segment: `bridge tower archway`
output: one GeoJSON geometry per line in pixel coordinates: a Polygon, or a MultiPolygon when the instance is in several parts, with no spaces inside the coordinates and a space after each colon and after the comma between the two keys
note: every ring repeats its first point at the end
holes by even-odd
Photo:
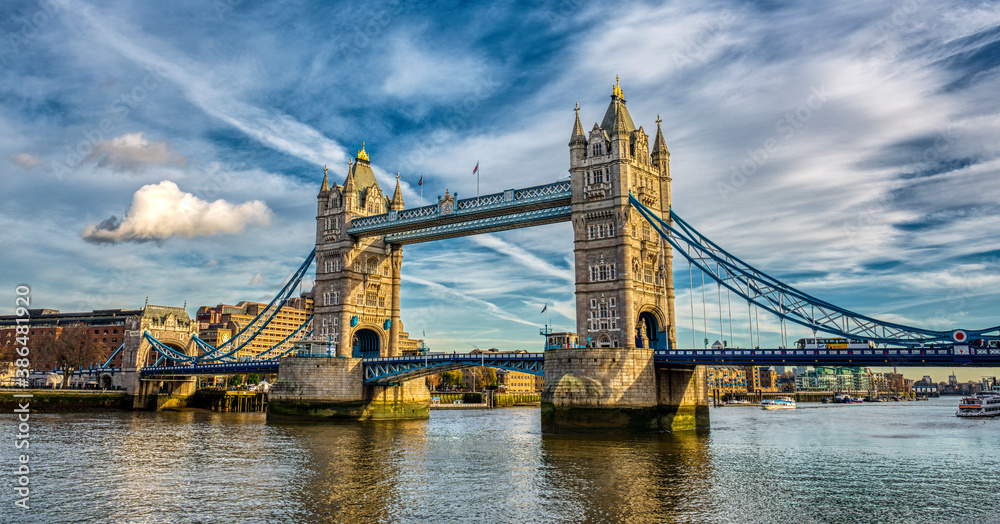
{"type": "Polygon", "coordinates": [[[383,344],[382,342],[383,338],[376,330],[368,327],[362,327],[354,331],[352,339],[352,352],[351,356],[355,358],[371,358],[380,357],[383,344]]]}
{"type": "Polygon", "coordinates": [[[635,327],[636,333],[636,347],[646,347],[654,349],[667,349],[667,337],[659,317],[654,311],[646,310],[639,314],[637,323],[635,327]]]}

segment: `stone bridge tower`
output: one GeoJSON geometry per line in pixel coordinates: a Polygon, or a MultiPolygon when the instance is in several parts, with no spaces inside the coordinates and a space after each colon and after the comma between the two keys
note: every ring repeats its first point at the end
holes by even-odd
{"type": "Polygon", "coordinates": [[[146,303],[137,315],[128,318],[122,358],[122,384],[130,395],[134,395],[134,407],[138,409],[157,409],[164,406],[156,405],[155,400],[161,391],[167,391],[171,395],[183,397],[194,393],[196,386],[196,378],[191,376],[161,377],[148,380],[140,380],[140,373],[143,367],[152,365],[159,356],[142,334],[147,332],[162,343],[181,353],[191,356],[200,353],[191,338],[198,333],[198,324],[189,316],[184,307],[158,306],[146,303]]]}
{"type": "Polygon", "coordinates": [[[329,184],[326,167],[318,198],[316,249],[315,318],[313,322],[313,348],[325,344],[340,357],[398,356],[400,274],[402,255],[402,245],[385,243],[379,236],[356,239],[346,233],[353,219],[403,209],[403,199],[398,179],[392,199],[384,195],[373,173],[368,154],[363,146],[356,158],[352,159],[343,185],[329,184]]]}
{"type": "Polygon", "coordinates": [[[664,349],[675,346],[674,298],[671,248],[629,204],[629,192],[658,215],[668,221],[671,202],[670,187],[669,155],[657,117],[657,131],[651,152],[648,136],[642,127],[636,128],[628,111],[621,88],[616,82],[605,117],[586,134],[580,122],[579,106],[570,142],[570,170],[573,189],[572,218],[574,232],[577,310],[577,329],[581,342],[586,340],[589,347],[615,347],[664,349]]]}
{"type": "Polygon", "coordinates": [[[545,386],[541,400],[542,431],[547,433],[612,431],[621,430],[658,431],[709,427],[704,368],[655,365],[654,350],[676,347],[671,249],[629,203],[630,192],[657,215],[668,221],[671,203],[669,155],[657,117],[657,133],[651,148],[645,129],[635,126],[617,81],[603,120],[586,133],[579,118],[579,105],[569,144],[575,260],[577,330],[582,347],[546,349],[545,356],[545,386]]]}

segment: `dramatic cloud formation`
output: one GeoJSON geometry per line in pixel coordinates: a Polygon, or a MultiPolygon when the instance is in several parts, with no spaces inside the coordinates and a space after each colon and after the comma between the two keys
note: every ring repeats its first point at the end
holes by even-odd
{"type": "Polygon", "coordinates": [[[44,161],[40,160],[37,156],[24,153],[18,153],[10,156],[11,161],[29,170],[40,165],[44,165],[44,161]]]}
{"type": "Polygon", "coordinates": [[[182,165],[187,159],[174,153],[166,143],[151,141],[144,138],[142,132],[137,132],[98,142],[84,162],[95,162],[97,166],[107,168],[117,172],[127,172],[136,173],[141,171],[148,165],[182,165]]]}
{"type": "Polygon", "coordinates": [[[172,236],[191,237],[243,232],[248,226],[255,225],[267,226],[271,223],[272,213],[262,201],[256,200],[237,205],[221,200],[206,202],[189,193],[182,192],[174,182],[163,181],[158,184],[144,186],[135,193],[130,207],[124,219],[120,220],[113,216],[98,224],[88,224],[81,233],[82,238],[88,242],[103,243],[161,241],[172,236]]]}
{"type": "MultiPolygon", "coordinates": [[[[0,194],[6,198],[0,225],[16,248],[1,261],[11,279],[39,282],[37,302],[67,310],[90,310],[118,272],[129,282],[100,306],[138,306],[148,293],[162,303],[214,304],[262,298],[300,263],[315,239],[316,192],[328,164],[330,182],[343,183],[349,157],[365,140],[381,190],[391,192],[399,170],[407,207],[430,203],[447,189],[464,197],[565,179],[575,102],[586,130],[603,116],[617,74],[634,121],[653,135],[658,114],[671,156],[673,207],[681,216],[734,255],[820,298],[870,316],[941,329],[997,325],[997,300],[1000,149],[1000,4],[955,1],[890,3],[824,0],[812,2],[490,3],[443,2],[430,9],[398,2],[295,1],[237,2],[222,14],[203,1],[177,0],[169,5],[123,1],[59,0],[65,9],[25,43],[0,39],[0,157],[0,194]],[[229,210],[226,220],[180,210],[181,191],[147,202],[154,191],[122,185],[122,172],[172,181],[198,198],[229,210]],[[126,217],[87,226],[85,243],[76,238],[81,226],[134,199],[126,217]],[[273,225],[264,234],[199,237],[262,223],[273,213],[273,225]],[[166,239],[177,249],[160,249],[142,241],[166,239]],[[92,243],[119,242],[111,257],[92,243]],[[266,197],[259,213],[236,211],[266,197]],[[172,210],[155,219],[142,206],[172,210]]],[[[576,330],[572,225],[562,224],[406,246],[401,316],[411,333],[424,332],[435,351],[488,347],[538,349],[543,303],[555,329],[576,330]]],[[[678,338],[691,345],[722,337],[749,344],[746,304],[733,304],[735,332],[704,322],[731,308],[709,280],[703,309],[700,274],[689,280],[683,258],[675,254],[678,338]]],[[[33,0],[0,2],[8,33],[39,8],[33,0]]],[[[777,321],[760,318],[761,344],[782,343],[777,321]]],[[[810,333],[793,326],[791,338],[810,333]]]]}

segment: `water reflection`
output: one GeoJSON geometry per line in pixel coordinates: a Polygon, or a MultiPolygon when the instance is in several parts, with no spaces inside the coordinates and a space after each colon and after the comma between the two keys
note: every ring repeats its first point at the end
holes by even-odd
{"type": "Polygon", "coordinates": [[[568,520],[592,522],[644,522],[672,520],[673,515],[692,515],[700,509],[692,506],[692,501],[702,500],[712,473],[707,431],[691,431],[671,434],[608,437],[546,436],[542,439],[543,460],[546,470],[546,480],[555,498],[573,502],[559,513],[568,520]]]}
{"type": "MultiPolygon", "coordinates": [[[[400,497],[403,459],[413,448],[410,442],[423,440],[426,429],[426,421],[386,422],[373,423],[294,425],[277,425],[294,437],[305,454],[308,466],[297,479],[294,499],[289,505],[296,508],[295,520],[301,522],[383,522],[391,520],[405,502],[400,497]]],[[[419,461],[405,460],[407,467],[414,467],[416,471],[407,471],[404,475],[419,475],[419,461]]]]}
{"type": "MultiPolygon", "coordinates": [[[[426,421],[306,425],[268,424],[262,414],[176,413],[88,413],[32,416],[32,513],[27,520],[10,505],[0,506],[0,522],[297,522],[313,524],[335,522],[838,522],[985,521],[996,517],[992,501],[1000,490],[996,457],[1000,455],[1000,420],[972,421],[955,418],[953,402],[944,399],[915,405],[809,406],[784,413],[730,407],[713,411],[713,430],[659,435],[598,437],[541,436],[538,409],[436,412],[426,421]]],[[[16,463],[13,446],[0,446],[0,463],[16,463]]]]}

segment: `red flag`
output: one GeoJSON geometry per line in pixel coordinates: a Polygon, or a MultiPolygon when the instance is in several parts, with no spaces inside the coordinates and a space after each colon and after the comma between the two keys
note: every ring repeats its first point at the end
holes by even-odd
{"type": "Polygon", "coordinates": [[[419,186],[422,186],[423,180],[423,176],[421,175],[419,180],[418,183],[419,186]]]}
{"type": "Polygon", "coordinates": [[[477,163],[472,173],[475,174],[478,172],[479,168],[479,163],[477,160],[477,163]]]}

